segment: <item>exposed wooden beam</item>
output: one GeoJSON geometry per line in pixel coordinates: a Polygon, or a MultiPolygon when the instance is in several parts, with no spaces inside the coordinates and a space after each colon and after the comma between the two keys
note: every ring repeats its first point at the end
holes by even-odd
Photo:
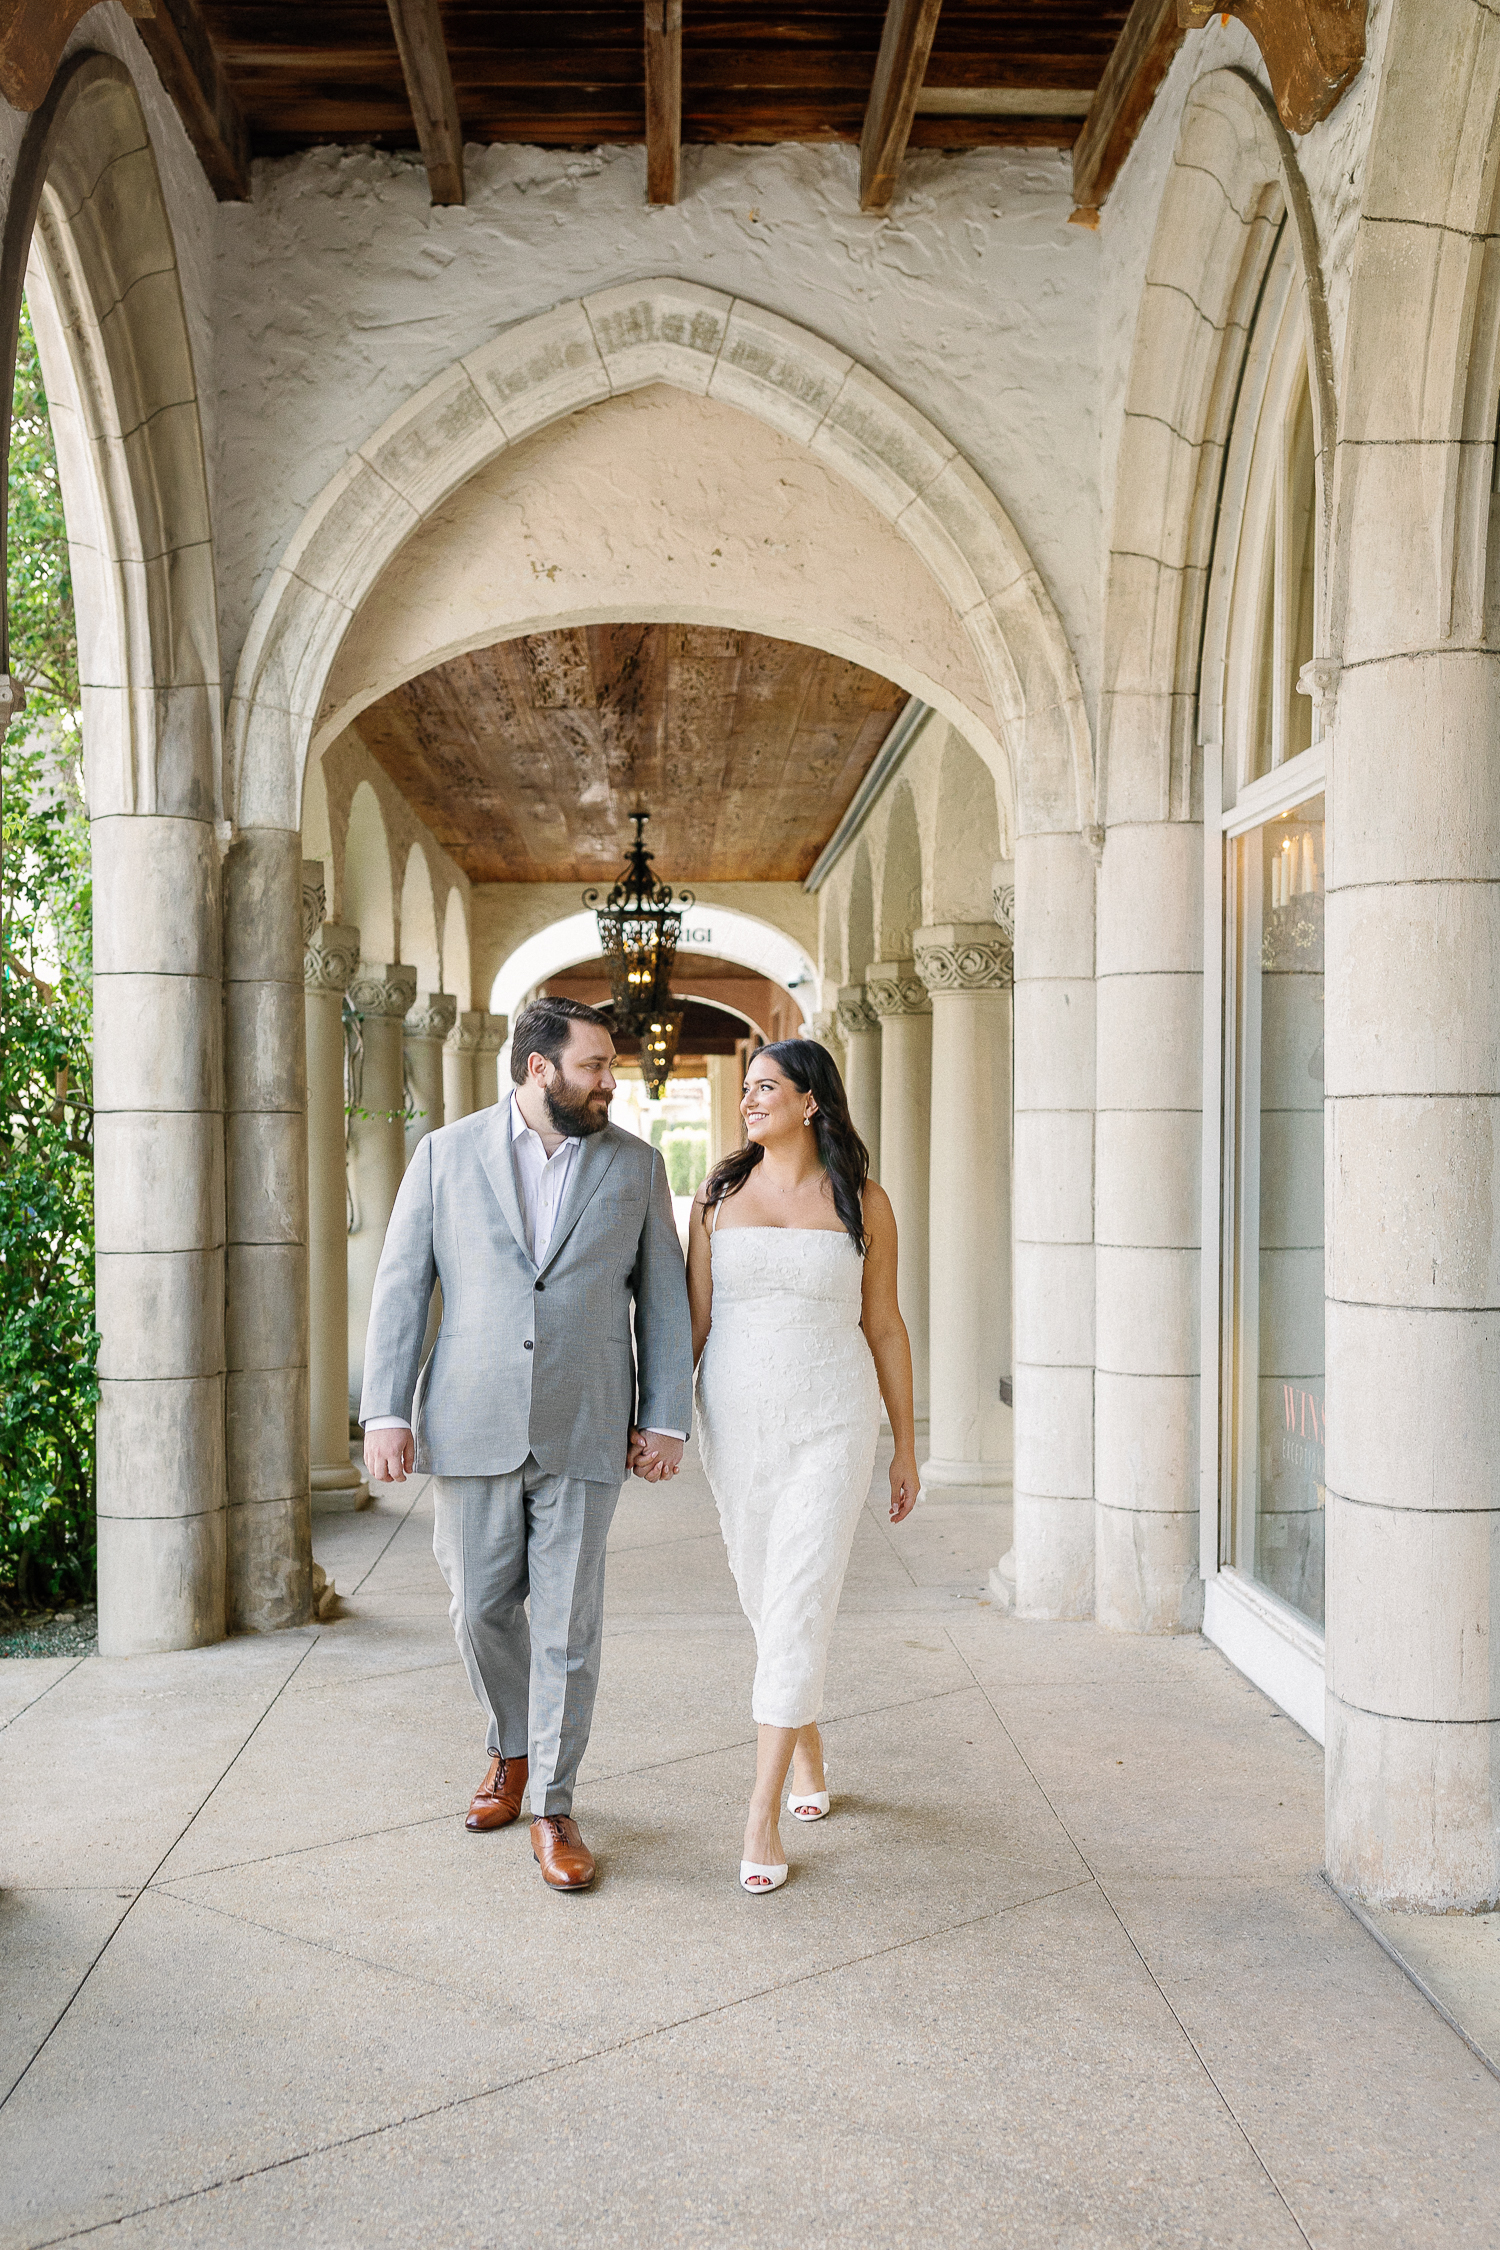
{"type": "Polygon", "coordinates": [[[389,11],[434,206],[464,204],[463,139],[448,55],[436,0],[388,0],[389,11]]]}
{"type": "Polygon", "coordinates": [[[31,114],[41,106],[52,83],[66,40],[94,0],[10,0],[10,5],[0,8],[0,94],[16,110],[31,114]]]}
{"type": "Polygon", "coordinates": [[[647,161],[647,200],[654,205],[672,205],[679,201],[682,91],[682,0],[645,0],[645,105],[647,161]]]}
{"type": "Polygon", "coordinates": [[[250,192],[249,132],[208,34],[195,0],[155,0],[150,8],[127,0],[136,28],[177,111],[218,200],[249,200],[250,192]]]}
{"type": "Polygon", "coordinates": [[[1098,213],[1133,144],[1184,35],[1178,21],[1177,0],[1135,0],[1108,61],[1073,151],[1074,223],[1092,227],[1098,224],[1098,213]]]}
{"type": "Polygon", "coordinates": [[[1201,29],[1218,14],[1235,16],[1251,32],[1264,58],[1280,118],[1289,131],[1301,134],[1330,114],[1361,68],[1365,57],[1367,0],[1178,0],[1178,18],[1185,29],[1201,29]]]}
{"type": "Polygon", "coordinates": [[[885,212],[892,200],[911,131],[917,95],[923,83],[942,0],[889,0],[860,142],[860,207],[867,212],[885,212]]]}

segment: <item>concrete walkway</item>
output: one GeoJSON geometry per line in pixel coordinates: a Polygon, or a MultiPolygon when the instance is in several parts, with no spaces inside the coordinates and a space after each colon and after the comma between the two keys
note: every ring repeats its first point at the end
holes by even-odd
{"type": "Polygon", "coordinates": [[[752,1901],[733,1885],[749,1770],[751,1650],[697,1469],[661,1494],[628,1486],[613,1536],[604,1685],[579,1810],[603,1872],[587,1898],[544,1892],[522,1827],[475,1839],[460,1818],[483,1763],[480,1732],[450,1637],[423,1487],[388,1492],[365,1517],[319,1521],[318,1549],[347,1603],[325,1628],[158,1660],[0,1665],[0,1978],[0,2242],[36,2245],[90,2236],[135,2250],[194,2245],[864,2244],[1486,2246],[1500,2237],[1500,2086],[1320,1881],[1321,1753],[1206,1645],[1014,1623],[980,1592],[1008,1533],[1000,1510],[930,1506],[893,1534],[875,1497],[858,1537],[831,1668],[827,1729],[836,1817],[790,1837],[794,1875],[782,1893],[752,1901]]]}

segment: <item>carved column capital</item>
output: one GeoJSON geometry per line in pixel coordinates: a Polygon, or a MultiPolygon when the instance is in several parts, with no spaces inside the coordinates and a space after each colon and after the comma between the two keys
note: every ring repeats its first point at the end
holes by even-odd
{"type": "Polygon", "coordinates": [[[913,933],[916,971],[930,994],[1009,989],[1013,984],[1013,948],[1010,936],[993,924],[934,925],[913,933]]]}
{"type": "Polygon", "coordinates": [[[859,984],[838,988],[834,1018],[839,1033],[846,1041],[862,1033],[879,1033],[879,1018],[868,999],[865,985],[859,984]]]}
{"type": "Polygon", "coordinates": [[[426,992],[416,996],[414,1003],[407,1011],[404,1020],[405,1036],[409,1041],[444,1041],[453,1028],[457,1014],[456,996],[440,992],[426,992]]]}
{"type": "Polygon", "coordinates": [[[342,995],[348,988],[359,966],[359,931],[356,927],[323,923],[304,935],[304,984],[308,991],[335,992],[342,995]]]}
{"type": "Polygon", "coordinates": [[[361,1015],[403,1019],[415,1003],[417,986],[417,970],[406,964],[361,964],[349,988],[351,1003],[361,1015]]]}
{"type": "Polygon", "coordinates": [[[303,942],[306,947],[327,915],[327,899],[322,861],[304,860],[302,864],[302,884],[301,889],[303,942]]]}
{"type": "Polygon", "coordinates": [[[875,1014],[882,1020],[893,1017],[930,1015],[932,1002],[925,985],[918,976],[914,960],[908,959],[873,964],[868,973],[865,988],[875,1014]]]}
{"type": "Polygon", "coordinates": [[[503,1047],[509,1034],[509,1020],[507,1016],[482,1013],[481,1018],[482,1026],[478,1037],[476,1051],[481,1054],[496,1054],[503,1047]]]}
{"type": "Polygon", "coordinates": [[[470,1011],[459,1015],[444,1044],[447,1052],[458,1054],[471,1054],[478,1051],[485,1020],[483,1011],[470,1011]]]}

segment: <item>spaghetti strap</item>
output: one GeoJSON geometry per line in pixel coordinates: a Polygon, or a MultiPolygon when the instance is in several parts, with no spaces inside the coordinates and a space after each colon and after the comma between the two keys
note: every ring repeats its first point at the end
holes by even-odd
{"type": "Polygon", "coordinates": [[[717,1198],[713,1204],[713,1215],[709,1227],[709,1231],[711,1239],[716,1228],[717,1221],[722,1204],[722,1198],[717,1198]]]}

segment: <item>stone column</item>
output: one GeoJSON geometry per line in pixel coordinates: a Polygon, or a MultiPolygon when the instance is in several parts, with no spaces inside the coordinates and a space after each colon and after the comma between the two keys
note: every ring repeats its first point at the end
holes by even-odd
{"type": "Polygon", "coordinates": [[[1077,831],[1024,835],[1017,842],[1015,917],[1015,1547],[998,1574],[997,1592],[1011,1591],[1019,1615],[1078,1620],[1092,1616],[1094,1604],[1094,1351],[1093,1148],[1096,1039],[1094,968],[1096,870],[1090,844],[1077,831]]]}
{"type": "Polygon", "coordinates": [[[916,1415],[920,1434],[926,1435],[930,1411],[929,1372],[929,1250],[930,1138],[933,1025],[931,1000],[911,958],[870,967],[865,990],[881,1027],[880,1125],[881,1179],[894,1209],[898,1238],[898,1298],[912,1347],[916,1415]]]}
{"type": "Polygon", "coordinates": [[[348,1343],[348,1183],[345,1105],[345,1047],[342,1014],[345,993],[358,965],[359,933],[352,927],[320,923],[307,937],[304,953],[308,1110],[311,1489],[315,1511],[367,1507],[370,1489],[349,1456],[348,1343]]]}
{"type": "Polygon", "coordinates": [[[229,1630],[274,1630],[305,1622],[311,1611],[312,1579],[308,1394],[307,1166],[301,838],[295,830],[247,829],[236,835],[224,863],[226,1250],[226,1451],[227,1485],[226,1623],[229,1630]]]}
{"type": "Polygon", "coordinates": [[[881,1020],[870,1004],[864,984],[839,988],[835,1020],[843,1039],[846,1060],[844,1077],[851,1118],[869,1152],[871,1178],[881,1178],[881,1091],[882,1075],[881,1020]]]}
{"type": "Polygon", "coordinates": [[[474,1105],[477,1110],[495,1106],[500,1098],[497,1058],[508,1037],[509,1027],[508,1018],[484,1012],[475,1051],[473,1069],[474,1081],[474,1105]]]}
{"type": "Polygon", "coordinates": [[[1500,1892],[1500,1286],[1500,664],[1491,652],[1441,647],[1440,625],[1422,654],[1383,653],[1435,613],[1440,589],[1410,571],[1418,611],[1409,626],[1397,556],[1403,534],[1415,552],[1431,444],[1394,446],[1388,531],[1375,544],[1360,592],[1391,607],[1373,627],[1359,615],[1360,664],[1342,673],[1329,757],[1326,991],[1327,1351],[1327,1866],[1334,1883],[1378,1903],[1437,1911],[1494,1911],[1500,1892]]]}
{"type": "Polygon", "coordinates": [[[1012,1474],[1011,1409],[1002,1392],[1011,1379],[1011,939],[993,924],[947,924],[914,932],[915,969],[932,998],[932,1110],[930,1160],[930,1456],[923,1469],[924,1482],[934,1489],[977,1493],[1009,1486],[1012,1474]]]}
{"type": "Polygon", "coordinates": [[[350,1128],[350,1188],[353,1210],[348,1245],[348,1299],[349,1395],[351,1413],[357,1408],[362,1387],[364,1350],[375,1277],[388,1221],[405,1167],[403,1059],[403,1021],[415,1002],[417,971],[404,964],[373,965],[361,963],[350,991],[351,1006],[360,1018],[350,1128]]]}
{"type": "Polygon", "coordinates": [[[224,1636],[225,1600],[223,1003],[219,853],[209,820],[126,813],[92,820],[95,1195],[97,1314],[102,1340],[97,1435],[100,1648],[106,1656],[124,1656],[200,1646],[224,1636]]]}
{"type": "Polygon", "coordinates": [[[1096,1614],[1100,1624],[1135,1632],[1195,1631],[1202,1623],[1198,1433],[1202,1095],[1203,842],[1201,824],[1181,821],[1111,824],[1100,870],[1097,974],[1096,1271],[1096,1614]]]}
{"type": "Polygon", "coordinates": [[[405,1127],[405,1150],[407,1162],[421,1139],[444,1124],[444,1044],[458,1016],[456,998],[440,992],[419,993],[404,1022],[405,1066],[418,1114],[405,1127]]]}
{"type": "Polygon", "coordinates": [[[459,1015],[444,1044],[442,1068],[444,1121],[452,1124],[475,1111],[475,1059],[485,1020],[482,1010],[459,1015]]]}
{"type": "Polygon", "coordinates": [[[739,1109],[742,1092],[742,1078],[736,1055],[707,1057],[710,1098],[709,1165],[710,1169],[742,1144],[743,1132],[739,1109]]]}

